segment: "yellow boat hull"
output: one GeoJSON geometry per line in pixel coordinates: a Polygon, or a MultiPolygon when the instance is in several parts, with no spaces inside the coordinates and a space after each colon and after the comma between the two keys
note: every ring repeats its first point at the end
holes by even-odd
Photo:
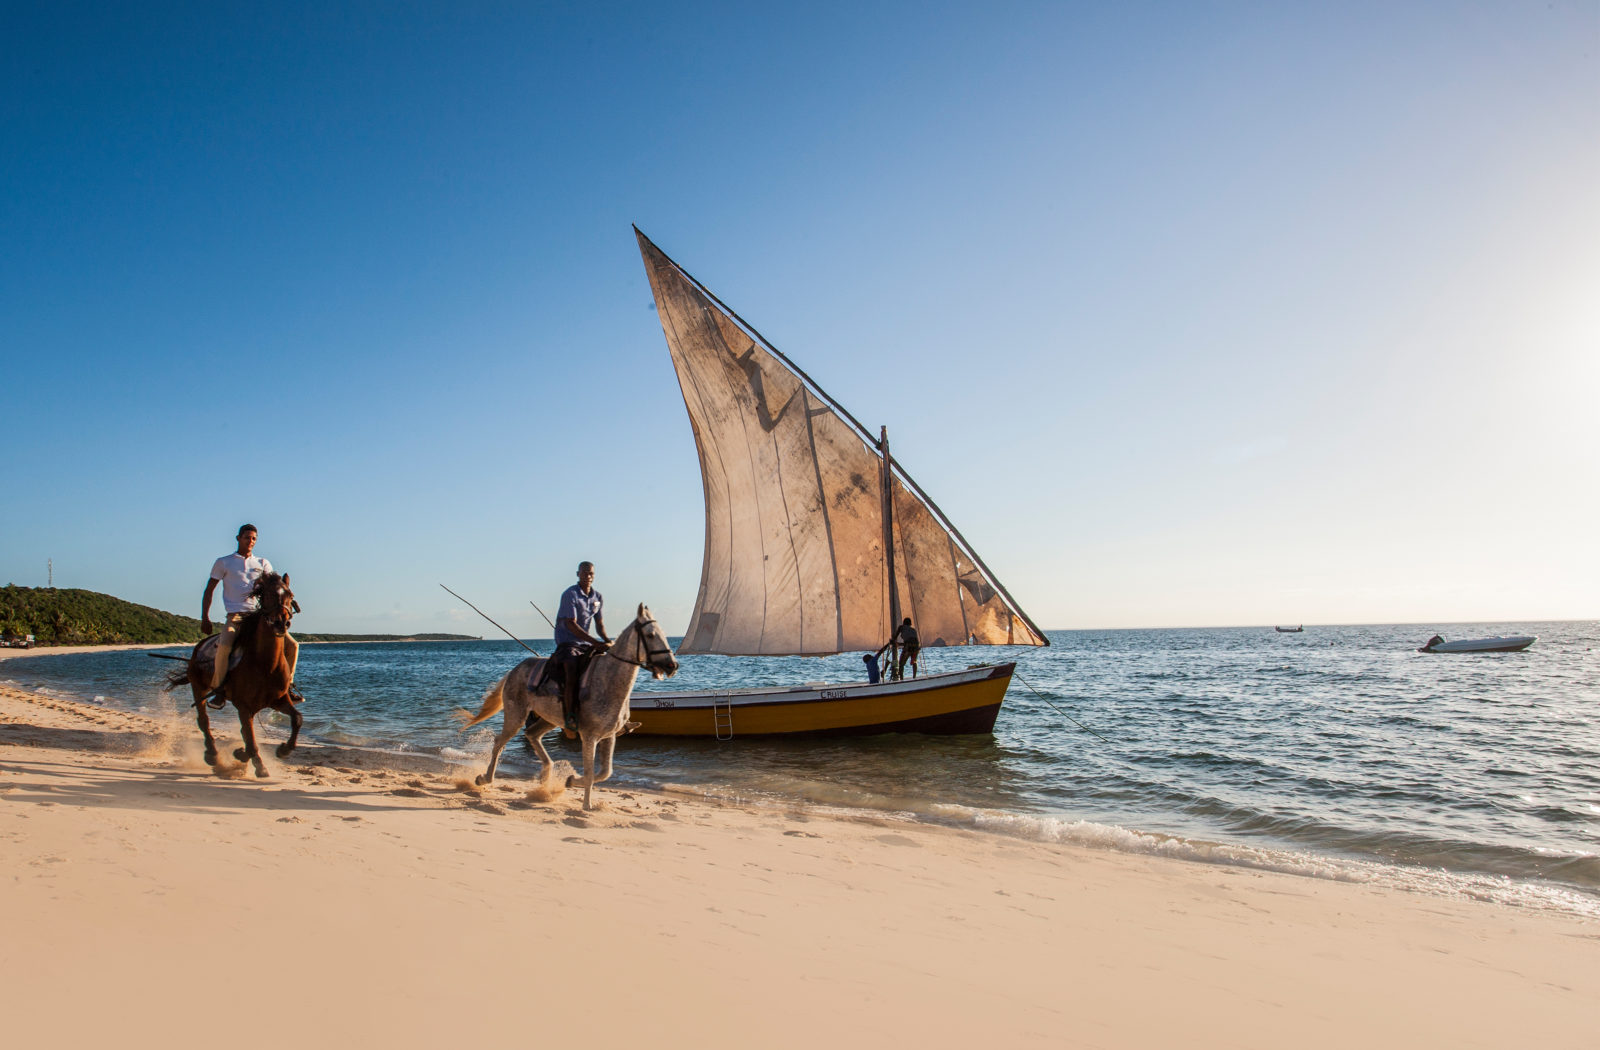
{"type": "Polygon", "coordinates": [[[941,734],[990,734],[1016,664],[1006,663],[896,682],[813,684],[785,689],[722,690],[691,693],[636,692],[632,698],[632,719],[640,724],[635,735],[728,738],[754,736],[826,735],[860,735],[897,732],[941,734]]]}

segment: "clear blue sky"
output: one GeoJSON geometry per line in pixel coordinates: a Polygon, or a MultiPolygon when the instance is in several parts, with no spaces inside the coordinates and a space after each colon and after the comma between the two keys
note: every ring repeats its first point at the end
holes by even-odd
{"type": "Polygon", "coordinates": [[[492,631],[437,588],[444,581],[526,636],[548,633],[525,602],[553,603],[581,558],[595,559],[614,616],[643,599],[677,632],[686,624],[701,564],[701,496],[693,442],[629,226],[634,222],[871,426],[888,425],[898,455],[1043,627],[1600,617],[1600,4],[1588,3],[1071,4],[7,4],[0,8],[0,408],[0,582],[83,587],[195,616],[209,565],[245,519],[261,527],[259,551],[293,575],[307,631],[492,631]]]}

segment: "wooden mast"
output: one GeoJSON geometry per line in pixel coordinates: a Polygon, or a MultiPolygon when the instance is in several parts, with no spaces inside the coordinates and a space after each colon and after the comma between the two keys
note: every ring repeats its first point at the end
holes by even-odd
{"type": "MultiPolygon", "coordinates": [[[[888,579],[889,612],[891,639],[894,639],[901,622],[901,614],[896,571],[893,518],[893,481],[892,460],[886,426],[880,428],[880,449],[882,461],[882,516],[884,535],[885,557],[888,579]]],[[[890,641],[890,669],[896,665],[899,647],[897,643],[890,641]]],[[[885,673],[886,680],[890,674],[885,673]]]]}

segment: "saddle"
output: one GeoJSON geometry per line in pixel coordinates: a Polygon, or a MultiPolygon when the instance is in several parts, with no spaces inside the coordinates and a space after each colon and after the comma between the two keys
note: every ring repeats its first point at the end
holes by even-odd
{"type": "MultiPolygon", "coordinates": [[[[530,692],[537,693],[542,691],[547,683],[553,683],[558,696],[564,683],[566,668],[551,658],[545,660],[539,676],[530,686],[530,692]]],[[[574,668],[578,678],[577,700],[581,702],[582,688],[586,681],[589,668],[599,651],[592,647],[579,653],[574,668]]]]}
{"type": "MultiPolygon", "coordinates": [[[[214,634],[202,640],[192,654],[191,660],[199,660],[209,664],[214,662],[216,649],[220,641],[220,634],[214,634]]],[[[244,647],[237,642],[229,655],[227,673],[231,673],[239,666],[244,654],[244,647]]]]}

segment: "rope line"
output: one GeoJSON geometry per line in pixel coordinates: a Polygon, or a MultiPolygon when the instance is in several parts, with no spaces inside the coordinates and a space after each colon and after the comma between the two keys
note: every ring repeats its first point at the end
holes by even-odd
{"type": "Polygon", "coordinates": [[[1014,672],[1014,676],[1024,684],[1037,697],[1044,702],[1064,718],[1071,722],[1079,728],[1108,744],[1114,743],[1099,733],[1070,716],[1036,689],[1018,672],[1014,672]]]}

